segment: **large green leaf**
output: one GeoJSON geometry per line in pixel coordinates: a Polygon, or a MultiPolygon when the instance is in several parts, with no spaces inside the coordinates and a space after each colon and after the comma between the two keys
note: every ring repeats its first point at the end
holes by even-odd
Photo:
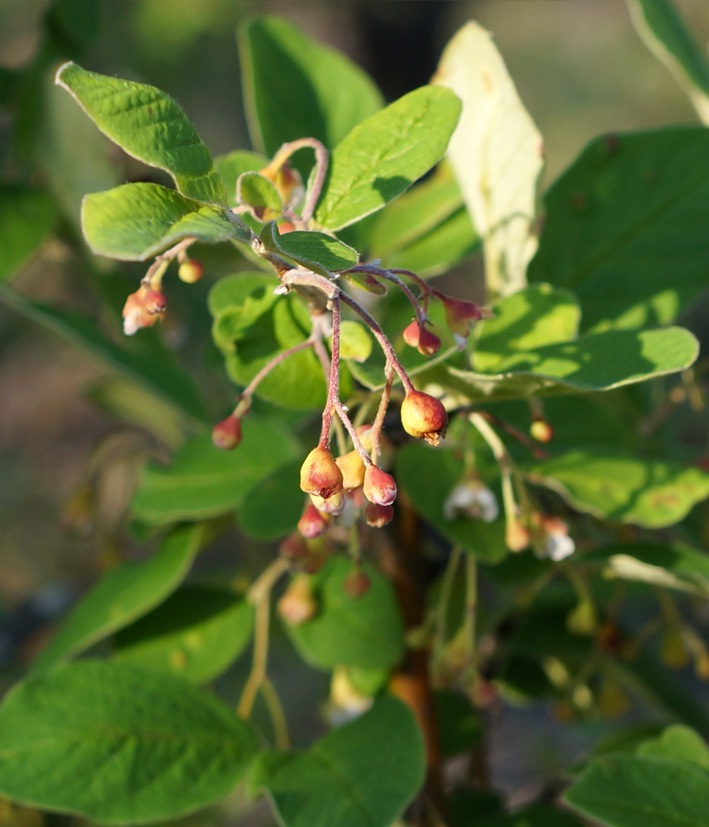
{"type": "Polygon", "coordinates": [[[490,33],[471,20],[458,31],[445,48],[433,81],[454,90],[464,104],[461,120],[451,140],[447,155],[454,170],[476,230],[484,241],[487,287],[493,297],[513,293],[526,284],[526,267],[537,246],[538,187],[544,163],[542,139],[529,114],[524,107],[490,33]]]}
{"type": "Polygon", "coordinates": [[[314,618],[304,623],[286,626],[289,635],[305,660],[319,668],[330,669],[340,665],[367,668],[392,667],[401,659],[404,649],[403,626],[396,597],[389,581],[373,567],[365,565],[364,569],[371,581],[371,588],[363,595],[354,598],[345,591],[344,581],[352,569],[352,562],[341,557],[332,559],[314,580],[314,596],[319,609],[314,618]]]}
{"type": "Polygon", "coordinates": [[[695,362],[698,352],[698,341],[689,331],[677,326],[662,329],[641,331],[625,330],[609,330],[585,335],[574,341],[544,346],[533,350],[513,352],[496,364],[496,374],[490,374],[449,368],[448,373],[451,385],[471,399],[510,399],[578,391],[603,391],[683,370],[695,362]]]}
{"type": "Polygon", "coordinates": [[[305,496],[300,488],[299,481],[302,458],[279,468],[247,493],[243,500],[239,521],[240,528],[252,538],[260,540],[274,540],[285,536],[295,529],[304,508],[305,496]]]}
{"type": "Polygon", "coordinates": [[[173,818],[206,806],[231,792],[247,771],[258,747],[250,727],[224,704],[183,679],[126,665],[86,660],[33,675],[10,692],[0,707],[0,794],[14,801],[56,811],[77,813],[94,820],[116,824],[133,824],[173,818]]]}
{"type": "Polygon", "coordinates": [[[115,259],[126,260],[145,260],[184,238],[191,236],[204,243],[217,243],[233,239],[244,242],[249,240],[250,232],[237,216],[227,217],[225,210],[206,205],[183,196],[174,190],[152,183],[129,183],[104,192],[86,195],[82,203],[81,219],[84,235],[93,252],[115,259]]]}
{"type": "Polygon", "coordinates": [[[705,231],[706,204],[709,197],[709,133],[705,128],[683,127],[656,131],[615,135],[595,140],[550,189],[546,197],[546,219],[538,253],[530,265],[529,279],[571,287],[582,302],[584,329],[600,329],[610,326],[630,328],[670,323],[706,289],[706,261],[709,254],[709,237],[705,231]]]}
{"type": "Polygon", "coordinates": [[[327,276],[334,272],[349,269],[358,263],[359,257],[357,251],[332,236],[314,231],[294,231],[281,235],[275,221],[264,227],[261,237],[266,249],[284,256],[314,272],[327,276]]]}
{"type": "Polygon", "coordinates": [[[326,735],[305,753],[267,753],[259,757],[250,776],[253,791],[266,790],[283,827],[389,827],[414,797],[424,780],[425,766],[422,736],[410,710],[401,702],[390,696],[377,701],[371,710],[360,718],[326,735]]]}
{"type": "Polygon", "coordinates": [[[637,747],[636,754],[643,756],[654,756],[672,758],[688,761],[709,771],[709,748],[706,742],[695,730],[683,725],[674,725],[666,728],[659,736],[645,741],[637,747]]]}
{"type": "Polygon", "coordinates": [[[709,557],[705,552],[681,545],[664,545],[657,543],[629,543],[608,546],[595,550],[584,557],[584,562],[600,562],[606,567],[604,573],[608,576],[696,594],[703,597],[709,597],[709,557]]]}
{"type": "Polygon", "coordinates": [[[483,562],[492,563],[502,560],[507,554],[504,536],[504,523],[501,519],[491,523],[459,516],[452,520],[445,519],[443,512],[443,505],[451,491],[462,479],[464,472],[463,460],[448,450],[430,448],[420,443],[410,443],[399,450],[397,458],[396,475],[397,480],[408,496],[416,509],[446,537],[459,544],[483,562]]]}
{"type": "Polygon", "coordinates": [[[378,210],[406,189],[432,167],[442,157],[460,114],[460,102],[451,91],[439,87],[425,86],[407,94],[353,129],[333,152],[323,195],[316,212],[315,219],[325,229],[338,230],[378,210]]]}
{"type": "Polygon", "coordinates": [[[181,108],[173,98],[154,87],[84,70],[76,64],[68,62],[57,71],[56,82],[72,95],[102,132],[131,155],[149,165],[163,170],[172,176],[179,191],[186,196],[202,202],[224,205],[228,202],[221,178],[214,168],[210,152],[202,142],[181,108]]]}
{"type": "MultiPolygon", "coordinates": [[[[230,376],[238,384],[244,386],[278,354],[306,340],[310,332],[311,323],[306,307],[297,295],[280,296],[273,293],[278,283],[274,277],[263,274],[244,273],[222,279],[213,287],[209,297],[209,306],[214,319],[212,334],[215,342],[225,356],[226,366],[230,376]]],[[[256,393],[261,397],[284,407],[309,410],[323,405],[326,397],[326,383],[322,367],[311,347],[290,356],[274,368],[259,384],[256,393]]],[[[343,397],[347,394],[350,383],[348,374],[343,370],[341,374],[341,390],[343,397]]]]}
{"type": "Polygon", "coordinates": [[[340,53],[311,39],[291,23],[281,18],[266,16],[249,20],[239,34],[244,99],[252,142],[257,148],[272,157],[282,143],[306,137],[317,138],[329,148],[336,146],[353,127],[377,111],[382,105],[382,98],[373,81],[361,70],[340,53]]]}
{"type": "Polygon", "coordinates": [[[192,377],[177,364],[169,353],[159,346],[149,348],[145,337],[124,340],[121,346],[106,337],[96,326],[93,320],[79,311],[62,309],[38,302],[31,302],[9,287],[0,288],[0,295],[5,302],[28,318],[63,336],[103,362],[122,373],[191,417],[202,420],[205,416],[198,389],[192,377]]]}
{"type": "Polygon", "coordinates": [[[686,761],[668,758],[617,754],[598,758],[592,761],[580,777],[566,793],[565,800],[570,806],[587,816],[612,827],[709,827],[709,822],[709,771],[686,761]]]}
{"type": "Polygon", "coordinates": [[[493,306],[495,317],[478,326],[473,363],[476,371],[489,372],[497,371],[510,358],[511,352],[531,350],[551,344],[567,342],[576,338],[581,312],[574,295],[568,290],[556,290],[549,285],[542,284],[531,286],[509,296],[493,306]]]}
{"type": "Polygon", "coordinates": [[[14,187],[4,184],[0,189],[0,236],[3,240],[2,253],[0,260],[0,283],[9,280],[26,260],[36,251],[40,244],[52,229],[57,219],[57,209],[53,198],[45,191],[28,187],[14,187]]]}
{"type": "Polygon", "coordinates": [[[644,460],[628,454],[595,449],[575,449],[560,456],[541,462],[527,469],[529,481],[554,489],[574,507],[600,517],[639,525],[650,528],[659,528],[674,524],[683,518],[695,504],[709,496],[709,473],[694,467],[689,467],[668,461],[644,460]]]}
{"type": "Polygon", "coordinates": [[[234,451],[224,451],[213,446],[210,433],[201,434],[187,441],[178,451],[168,467],[147,462],[142,471],[132,505],[134,517],[152,524],[162,524],[185,520],[194,520],[212,517],[233,511],[238,508],[245,494],[271,472],[300,455],[300,449],[290,430],[280,420],[252,417],[243,422],[243,441],[234,451]]]}
{"type": "Polygon", "coordinates": [[[177,529],[167,536],[160,546],[148,559],[135,563],[124,563],[106,573],[79,602],[56,634],[35,661],[35,668],[42,668],[78,654],[148,612],[164,600],[184,579],[200,546],[203,533],[202,526],[191,526],[177,529]]]}
{"type": "Polygon", "coordinates": [[[115,639],[115,658],[123,662],[180,675],[195,683],[208,682],[224,672],[246,647],[251,639],[253,608],[242,598],[230,590],[188,585],[177,590],[162,604],[136,622],[120,631],[115,639]]]}
{"type": "Polygon", "coordinates": [[[627,0],[633,22],[641,38],[652,52],[668,67],[691,100],[703,122],[709,125],[709,62],[705,50],[693,37],[683,20],[673,0],[627,0]]]}

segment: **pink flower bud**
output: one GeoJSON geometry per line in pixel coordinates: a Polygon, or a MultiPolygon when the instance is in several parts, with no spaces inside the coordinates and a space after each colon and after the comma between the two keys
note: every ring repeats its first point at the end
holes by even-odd
{"type": "Polygon", "coordinates": [[[440,338],[417,323],[419,322],[414,321],[406,327],[403,333],[403,337],[406,344],[413,347],[416,347],[421,354],[431,356],[435,354],[440,350],[441,344],[440,338]]]}
{"type": "Polygon", "coordinates": [[[392,522],[394,514],[394,510],[392,505],[384,506],[373,503],[368,503],[365,512],[365,518],[368,525],[379,528],[383,527],[392,522]]]}
{"type": "Polygon", "coordinates": [[[437,445],[441,436],[445,436],[445,431],[448,421],[448,416],[445,408],[439,400],[428,394],[417,391],[411,391],[406,396],[401,406],[401,420],[405,431],[416,438],[423,438],[433,445],[437,445]]]}
{"type": "Polygon", "coordinates": [[[473,326],[479,320],[492,318],[493,314],[488,310],[471,301],[461,300],[446,296],[442,300],[444,304],[447,325],[453,334],[460,349],[464,347],[473,326]]]}
{"type": "Polygon", "coordinates": [[[328,449],[318,446],[309,453],[301,467],[300,480],[300,487],[305,492],[319,497],[326,500],[343,490],[343,475],[332,454],[328,449]]]}
{"type": "Polygon", "coordinates": [[[326,531],[330,524],[331,520],[330,516],[319,511],[315,507],[312,503],[308,503],[298,523],[298,529],[301,535],[308,539],[313,539],[320,536],[326,531]]]}
{"type": "Polygon", "coordinates": [[[232,413],[227,418],[215,425],[212,431],[212,441],[215,447],[225,450],[231,450],[237,447],[240,443],[242,439],[241,419],[232,413]]]}
{"type": "Polygon", "coordinates": [[[365,497],[371,502],[383,506],[389,506],[395,501],[397,494],[397,488],[396,483],[393,477],[376,466],[372,465],[366,467],[363,488],[365,497]]]}
{"type": "Polygon", "coordinates": [[[181,281],[190,284],[197,282],[202,277],[204,270],[203,265],[197,260],[188,258],[179,265],[178,272],[178,276],[181,281]]]}
{"type": "Polygon", "coordinates": [[[125,335],[132,335],[140,329],[154,325],[158,320],[162,320],[166,312],[167,304],[165,296],[160,292],[153,289],[148,284],[141,284],[140,288],[128,297],[125,303],[122,314],[124,320],[123,327],[125,335]]]}

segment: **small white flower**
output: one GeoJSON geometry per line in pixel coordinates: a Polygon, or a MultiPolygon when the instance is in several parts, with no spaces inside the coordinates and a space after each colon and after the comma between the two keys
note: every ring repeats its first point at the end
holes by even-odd
{"type": "Polygon", "coordinates": [[[466,480],[455,486],[443,504],[443,514],[446,520],[453,520],[458,516],[463,516],[473,519],[480,519],[487,523],[495,520],[499,513],[499,507],[494,493],[477,480],[466,480]]]}
{"type": "Polygon", "coordinates": [[[565,559],[574,553],[575,549],[575,544],[572,538],[568,534],[561,532],[551,532],[546,535],[544,546],[544,554],[556,563],[565,559]]]}

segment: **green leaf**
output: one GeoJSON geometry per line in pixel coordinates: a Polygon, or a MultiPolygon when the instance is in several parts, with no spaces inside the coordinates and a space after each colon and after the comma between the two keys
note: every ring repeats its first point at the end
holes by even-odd
{"type": "Polygon", "coordinates": [[[75,606],[64,623],[35,661],[35,668],[43,668],[78,654],[150,611],[172,593],[186,575],[202,541],[203,531],[201,526],[189,526],[172,531],[152,555],[143,561],[124,563],[108,571],[75,606]]]}
{"type": "Polygon", "coordinates": [[[634,328],[672,323],[706,288],[706,261],[709,254],[709,238],[704,230],[706,204],[709,197],[709,133],[705,128],[684,127],[654,131],[613,135],[593,141],[575,162],[553,185],[546,196],[546,219],[538,253],[530,265],[529,279],[573,288],[583,308],[583,328],[598,330],[610,327],[634,328]]]}
{"type": "Polygon", "coordinates": [[[159,347],[149,347],[145,338],[128,340],[124,338],[122,347],[116,344],[97,329],[92,319],[77,311],[59,309],[43,303],[29,301],[15,291],[6,287],[0,289],[0,295],[6,303],[26,317],[63,336],[112,368],[117,370],[195,419],[203,420],[205,413],[193,378],[174,361],[171,354],[159,347]]]}
{"type": "MultiPolygon", "coordinates": [[[[485,814],[480,818],[476,818],[475,827],[582,827],[582,822],[567,812],[562,811],[549,804],[536,804],[517,811],[513,814],[502,812],[498,814],[485,814]]],[[[461,822],[461,827],[465,827],[466,822],[461,822]]]]}
{"type": "Polygon", "coordinates": [[[222,673],[238,658],[250,641],[253,622],[253,608],[242,598],[229,590],[189,585],[180,588],[158,607],[118,633],[115,639],[115,659],[142,667],[180,675],[195,683],[211,681],[222,673]]]}
{"type": "Polygon", "coordinates": [[[268,420],[264,418],[250,418],[243,424],[243,441],[234,451],[224,451],[213,446],[210,433],[201,434],[191,439],[181,447],[168,467],[148,463],[143,467],[132,505],[133,514],[137,518],[151,524],[162,524],[185,520],[196,520],[220,515],[237,509],[246,493],[270,473],[300,454],[300,449],[290,430],[279,420],[268,420]]]}
{"type": "Polygon", "coordinates": [[[463,102],[463,114],[448,148],[447,156],[455,172],[475,228],[484,241],[487,285],[492,296],[512,294],[526,284],[526,268],[537,247],[538,188],[544,163],[542,138],[523,105],[490,33],[472,20],[461,28],[446,46],[434,78],[435,82],[453,90],[463,102]]]}
{"type": "Polygon", "coordinates": [[[473,365],[478,372],[495,372],[510,356],[510,351],[526,351],[552,344],[566,342],[577,337],[581,311],[575,296],[568,290],[556,290],[549,285],[541,284],[528,287],[498,302],[493,309],[496,316],[479,326],[476,338],[473,365]]]}
{"type": "Polygon", "coordinates": [[[399,450],[397,458],[396,478],[418,512],[448,539],[459,544],[483,563],[494,563],[503,559],[508,554],[504,539],[504,523],[501,519],[491,523],[459,516],[449,521],[443,515],[443,505],[451,491],[460,481],[464,474],[463,460],[450,451],[443,449],[433,449],[419,443],[409,443],[399,450]]]}
{"type": "Polygon", "coordinates": [[[119,260],[145,260],[185,237],[193,236],[201,242],[214,244],[232,239],[247,242],[250,236],[248,229],[236,215],[229,219],[225,211],[184,197],[175,191],[154,183],[129,183],[104,192],[86,195],[82,203],[81,222],[86,240],[94,253],[119,260]]]}
{"type": "Polygon", "coordinates": [[[578,449],[536,464],[528,469],[528,479],[532,482],[555,490],[574,507],[598,517],[653,528],[669,526],[681,520],[695,504],[709,496],[709,474],[697,468],[659,460],[642,460],[628,454],[594,449],[578,449]]]}
{"type": "Polygon", "coordinates": [[[392,667],[401,659],[404,649],[403,626],[396,597],[389,581],[373,567],[365,565],[364,569],[371,581],[371,588],[361,597],[351,597],[345,590],[343,582],[352,569],[352,562],[337,556],[314,578],[314,596],[319,608],[315,618],[297,625],[286,625],[286,630],[302,656],[307,662],[319,668],[330,669],[340,665],[367,668],[392,667]]]}
{"type": "Polygon", "coordinates": [[[670,327],[662,329],[642,331],[622,330],[611,330],[583,336],[575,341],[544,346],[534,350],[514,352],[497,364],[497,374],[486,374],[452,368],[447,369],[451,384],[471,399],[512,399],[540,395],[566,393],[573,391],[604,391],[683,370],[695,362],[698,352],[698,343],[694,336],[684,328],[670,327]]]}
{"type": "Polygon", "coordinates": [[[634,25],[644,43],[667,67],[687,94],[705,125],[709,124],[709,61],[704,50],[695,40],[687,27],[674,3],[669,0],[627,0],[634,25]]]}
{"type": "Polygon", "coordinates": [[[358,263],[359,255],[356,250],[333,237],[316,231],[294,231],[280,235],[276,223],[272,222],[263,229],[261,237],[266,249],[284,256],[314,272],[327,276],[335,272],[349,269],[358,263]]]}
{"type": "Polygon", "coordinates": [[[691,593],[709,598],[709,559],[705,552],[681,545],[665,545],[650,543],[629,543],[608,546],[595,550],[584,557],[584,562],[601,562],[607,567],[603,570],[605,576],[646,583],[652,585],[691,593]]]}
{"type": "Polygon", "coordinates": [[[595,759],[566,793],[565,800],[573,808],[585,815],[611,827],[709,827],[709,816],[706,805],[709,798],[709,772],[686,761],[655,757],[618,754],[595,759]]]}
{"type": "Polygon", "coordinates": [[[306,137],[317,138],[329,148],[336,146],[352,128],[382,107],[382,98],[373,81],[361,70],[340,53],[311,39],[292,24],[281,18],[266,16],[249,20],[239,33],[239,38],[244,100],[251,137],[254,145],[269,156],[273,156],[282,143],[306,137]]]}
{"type": "Polygon", "coordinates": [[[659,736],[645,741],[637,747],[636,754],[642,756],[654,756],[678,759],[683,761],[687,761],[709,771],[709,748],[703,738],[695,731],[689,727],[682,725],[673,725],[665,729],[659,736]]]}
{"type": "Polygon", "coordinates": [[[280,195],[274,183],[263,175],[256,172],[246,171],[239,176],[236,187],[237,203],[245,204],[252,208],[254,216],[261,221],[270,221],[281,215],[283,208],[283,203],[280,195]]]}
{"type": "Polygon", "coordinates": [[[28,187],[15,187],[4,184],[0,189],[0,236],[3,240],[2,253],[0,260],[0,283],[8,281],[37,249],[46,236],[52,231],[57,219],[57,207],[51,196],[45,191],[28,187]]]}
{"type": "Polygon", "coordinates": [[[285,465],[259,483],[243,498],[239,519],[239,526],[249,536],[258,540],[275,540],[283,537],[295,529],[304,508],[304,496],[299,484],[300,477],[299,473],[303,457],[285,465]]]}
{"type": "Polygon", "coordinates": [[[460,102],[451,91],[427,85],[407,94],[355,128],[333,151],[323,195],[314,217],[322,227],[332,230],[340,229],[378,210],[406,189],[432,167],[443,155],[460,113],[460,102]]]}
{"type": "Polygon", "coordinates": [[[174,818],[203,807],[229,794],[247,772],[258,746],[249,726],[224,704],[181,678],[123,665],[87,660],[35,674],[9,692],[0,708],[0,794],[14,801],[50,810],[74,813],[110,824],[132,824],[174,818]]]}
{"type": "Polygon", "coordinates": [[[368,713],[326,735],[305,753],[266,753],[258,758],[251,776],[251,786],[254,791],[265,789],[283,827],[390,827],[416,794],[424,780],[425,766],[422,736],[411,712],[402,702],[388,696],[377,701],[368,713]]]}
{"type": "Polygon", "coordinates": [[[346,320],[341,323],[340,338],[340,352],[341,358],[358,362],[365,362],[371,354],[373,346],[372,339],[367,329],[362,323],[352,320],[346,320]]]}
{"type": "MultiPolygon", "coordinates": [[[[291,347],[305,341],[309,336],[311,325],[309,314],[303,302],[296,295],[280,296],[273,293],[278,283],[274,277],[263,274],[245,273],[223,279],[213,287],[209,297],[210,310],[214,318],[212,333],[215,342],[224,355],[229,376],[237,383],[245,387],[275,356],[291,347]]],[[[258,385],[256,395],[284,407],[308,410],[323,406],[326,396],[326,383],[321,366],[311,347],[290,356],[274,368],[258,385]]],[[[341,375],[341,390],[344,397],[347,393],[350,383],[349,376],[343,371],[341,375]]]]}
{"type": "Polygon", "coordinates": [[[245,172],[262,170],[268,163],[268,159],[264,156],[254,152],[242,150],[237,150],[214,158],[215,167],[223,181],[228,195],[228,205],[233,208],[236,204],[236,191],[237,181],[240,175],[245,172]]]}
{"type": "Polygon", "coordinates": [[[66,89],[78,102],[101,131],[135,158],[170,174],[180,192],[186,196],[202,202],[226,205],[227,199],[222,180],[214,168],[210,152],[202,142],[181,108],[172,97],[151,86],[86,71],[73,62],[62,64],[57,73],[56,83],[66,89]]]}

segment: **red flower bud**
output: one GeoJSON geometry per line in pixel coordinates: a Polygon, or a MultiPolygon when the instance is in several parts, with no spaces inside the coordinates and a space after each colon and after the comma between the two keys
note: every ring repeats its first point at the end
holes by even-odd
{"type": "Polygon", "coordinates": [[[477,321],[494,317],[492,312],[471,301],[459,300],[447,296],[442,299],[444,305],[447,325],[453,334],[460,349],[464,347],[473,326],[477,321]]]}
{"type": "Polygon", "coordinates": [[[394,510],[392,505],[385,506],[372,503],[368,503],[365,512],[365,518],[368,525],[379,528],[383,527],[392,522],[394,514],[394,510]]]}
{"type": "Polygon", "coordinates": [[[426,439],[431,445],[437,445],[441,436],[445,436],[445,431],[448,421],[448,416],[444,406],[438,399],[425,393],[417,391],[411,391],[406,396],[401,406],[401,419],[404,430],[412,436],[426,439]]]}
{"type": "Polygon", "coordinates": [[[403,332],[403,337],[406,344],[412,347],[416,347],[421,354],[431,356],[435,354],[440,350],[441,344],[440,338],[417,323],[419,322],[414,321],[407,326],[403,332]]]}
{"type": "Polygon", "coordinates": [[[215,425],[212,431],[212,441],[215,447],[225,450],[231,450],[237,447],[241,443],[242,436],[241,419],[232,413],[227,418],[215,425]]]}
{"type": "Polygon", "coordinates": [[[312,503],[308,503],[298,523],[298,529],[301,535],[308,539],[313,539],[322,535],[328,528],[331,520],[330,516],[319,511],[315,507],[312,503]]]}
{"type": "Polygon", "coordinates": [[[125,303],[122,314],[124,320],[123,327],[125,335],[132,335],[140,329],[151,326],[164,317],[167,306],[166,298],[162,293],[153,289],[148,284],[141,284],[140,288],[128,297],[125,303]]]}
{"type": "Polygon", "coordinates": [[[300,480],[300,486],[303,491],[326,500],[343,489],[343,475],[332,454],[328,449],[318,446],[309,453],[301,467],[300,480]]]}
{"type": "Polygon", "coordinates": [[[342,473],[344,489],[348,491],[362,485],[364,480],[365,470],[365,465],[360,455],[355,449],[342,456],[335,459],[336,462],[342,473]]]}
{"type": "Polygon", "coordinates": [[[393,477],[376,466],[372,465],[366,467],[363,488],[365,497],[371,502],[383,506],[389,506],[395,501],[397,494],[397,488],[396,483],[393,477]]]}
{"type": "Polygon", "coordinates": [[[197,282],[203,275],[204,269],[201,263],[194,259],[187,259],[179,265],[178,272],[178,277],[184,282],[190,284],[197,282]]]}

